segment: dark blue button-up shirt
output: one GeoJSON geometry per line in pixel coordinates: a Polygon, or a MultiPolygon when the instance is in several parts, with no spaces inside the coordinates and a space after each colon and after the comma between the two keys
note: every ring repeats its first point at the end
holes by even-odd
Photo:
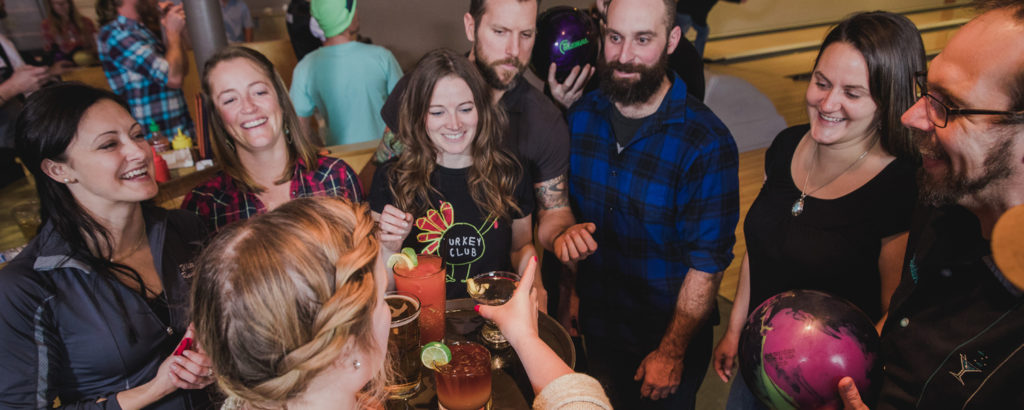
{"type": "Polygon", "coordinates": [[[676,78],[657,111],[646,119],[635,137],[620,152],[610,121],[615,105],[600,91],[591,92],[572,108],[568,120],[571,137],[570,196],[574,212],[579,220],[596,223],[598,250],[580,265],[578,284],[584,306],[590,313],[583,326],[591,333],[635,333],[637,320],[642,317],[655,340],[660,338],[671,317],[683,279],[691,268],[714,274],[725,269],[732,260],[739,204],[736,146],[729,131],[709,109],[687,93],[685,83],[676,78]]]}

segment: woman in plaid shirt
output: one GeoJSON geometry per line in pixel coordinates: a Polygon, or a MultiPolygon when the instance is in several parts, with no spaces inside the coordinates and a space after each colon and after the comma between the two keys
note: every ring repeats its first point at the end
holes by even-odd
{"type": "Polygon", "coordinates": [[[355,172],[341,159],[319,155],[320,144],[316,136],[305,133],[299,122],[283,82],[270,61],[260,53],[245,47],[232,46],[221,50],[206,62],[202,80],[203,98],[207,105],[214,108],[212,119],[212,136],[214,155],[222,170],[195,188],[183,199],[182,208],[195,212],[213,232],[230,223],[269,211],[294,198],[318,196],[344,197],[358,203],[362,198],[362,188],[355,172]]]}

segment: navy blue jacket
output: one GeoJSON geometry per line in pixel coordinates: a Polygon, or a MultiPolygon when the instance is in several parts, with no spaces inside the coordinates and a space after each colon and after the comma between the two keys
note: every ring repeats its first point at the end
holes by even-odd
{"type": "MultiPolygon", "coordinates": [[[[193,258],[201,248],[206,229],[194,215],[185,211],[168,211],[158,208],[144,207],[144,214],[155,266],[162,280],[169,307],[171,323],[165,324],[156,316],[141,295],[118,282],[113,283],[97,274],[81,261],[67,257],[69,246],[47,223],[40,233],[0,274],[0,344],[5,352],[0,357],[0,408],[49,408],[56,397],[68,408],[120,408],[115,397],[118,392],[142,385],[154,377],[160,364],[173,350],[188,326],[188,300],[193,258]],[[137,333],[137,343],[129,343],[127,324],[113,292],[119,293],[124,302],[130,323],[137,333]]],[[[186,409],[206,406],[210,397],[202,390],[178,391],[149,407],[159,409],[186,409]]]]}

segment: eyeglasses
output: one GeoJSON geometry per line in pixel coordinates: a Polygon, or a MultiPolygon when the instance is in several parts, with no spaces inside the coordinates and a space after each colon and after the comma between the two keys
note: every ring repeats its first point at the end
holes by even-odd
{"type": "Polygon", "coordinates": [[[1020,116],[1024,115],[1024,111],[1005,111],[993,110],[952,108],[927,91],[927,72],[920,72],[915,74],[915,95],[916,99],[926,98],[928,103],[927,108],[927,116],[936,128],[945,128],[948,123],[949,118],[961,115],[990,115],[1013,116],[1020,116]]]}

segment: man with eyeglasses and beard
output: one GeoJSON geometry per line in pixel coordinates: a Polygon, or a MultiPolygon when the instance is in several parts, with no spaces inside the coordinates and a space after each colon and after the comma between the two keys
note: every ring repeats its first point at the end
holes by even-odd
{"type": "Polygon", "coordinates": [[[96,10],[102,25],[97,40],[99,59],[112,90],[129,103],[133,117],[146,128],[155,123],[164,135],[174,135],[180,127],[185,134],[194,137],[194,127],[181,89],[188,70],[186,51],[185,15],[182,4],[173,5],[169,2],[158,4],[156,0],[97,0],[96,10]]]}
{"type": "MultiPolygon", "coordinates": [[[[505,111],[508,117],[508,129],[502,139],[503,145],[514,154],[531,177],[537,204],[537,239],[544,248],[565,263],[575,262],[587,257],[597,247],[590,234],[596,229],[593,223],[577,223],[568,205],[567,177],[569,138],[562,114],[552,101],[521,77],[527,68],[535,40],[538,0],[471,0],[469,10],[463,17],[465,33],[472,46],[467,58],[476,65],[492,90],[492,97],[505,111]]],[[[408,82],[407,75],[396,84],[380,112],[387,127],[374,162],[381,163],[400,154],[402,147],[397,143],[393,131],[398,129],[398,110],[408,82]]],[[[549,275],[542,280],[546,289],[554,289],[558,282],[549,275]]],[[[553,268],[549,263],[555,258],[545,258],[544,272],[551,273],[553,268]]],[[[546,295],[541,295],[540,307],[545,310],[548,305],[545,301],[546,295]]],[[[372,168],[361,172],[361,178],[372,174],[372,168]]],[[[406,213],[407,222],[412,223],[411,215],[406,213]]]]}
{"type": "MultiPolygon", "coordinates": [[[[995,224],[1006,211],[1024,203],[1024,2],[1017,0],[978,1],[982,14],[962,27],[930,65],[929,71],[917,76],[920,99],[902,117],[903,124],[916,131],[915,139],[923,161],[918,177],[919,197],[922,203],[913,217],[901,282],[893,295],[890,311],[882,332],[881,355],[884,367],[877,403],[872,403],[872,393],[846,377],[838,384],[848,409],[865,409],[865,403],[881,409],[916,408],[958,408],[971,409],[1024,408],[1024,294],[995,263],[990,243],[995,224]]],[[[1011,250],[1019,255],[1024,249],[1011,250]]]]}
{"type": "Polygon", "coordinates": [[[587,343],[590,373],[601,380],[615,408],[694,408],[696,394],[710,361],[713,326],[718,319],[715,297],[723,271],[731,261],[739,206],[736,146],[728,130],[710,110],[686,91],[686,84],[667,69],[667,57],[675,48],[682,33],[674,26],[675,4],[674,0],[614,0],[609,4],[602,59],[597,64],[599,87],[574,105],[568,115],[571,143],[569,196],[576,215],[597,225],[597,251],[579,265],[577,287],[581,297],[580,314],[587,343]]]}

